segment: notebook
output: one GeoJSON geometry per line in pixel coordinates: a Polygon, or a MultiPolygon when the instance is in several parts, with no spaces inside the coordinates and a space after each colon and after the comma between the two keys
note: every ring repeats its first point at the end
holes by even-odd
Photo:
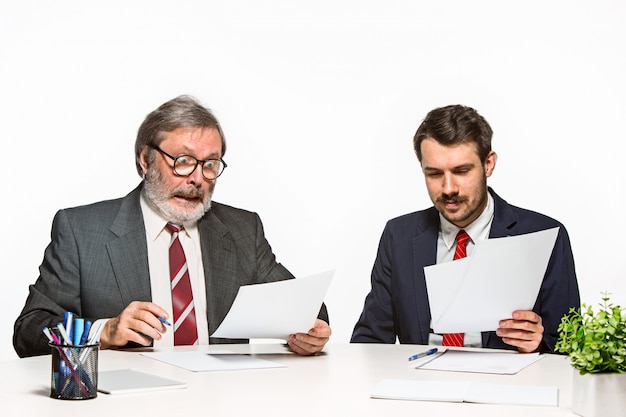
{"type": "Polygon", "coordinates": [[[121,370],[103,371],[98,373],[98,391],[108,394],[119,394],[134,393],[161,390],[181,389],[187,386],[185,382],[175,380],[144,372],[131,369],[119,369],[121,370]]]}

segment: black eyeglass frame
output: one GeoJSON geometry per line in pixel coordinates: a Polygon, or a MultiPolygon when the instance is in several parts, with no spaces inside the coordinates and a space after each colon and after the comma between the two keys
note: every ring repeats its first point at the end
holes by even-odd
{"type": "Polygon", "coordinates": [[[150,144],[149,147],[156,150],[174,161],[173,169],[175,174],[180,176],[187,177],[193,174],[193,173],[201,163],[203,168],[201,170],[203,178],[209,181],[214,180],[221,176],[228,165],[222,158],[217,158],[219,159],[212,158],[204,160],[200,160],[193,156],[184,154],[175,157],[162,150],[159,146],[154,144],[150,144]],[[176,170],[176,166],[178,159],[184,157],[195,160],[196,164],[189,174],[181,174],[176,170]],[[207,178],[204,171],[204,164],[213,161],[217,161],[223,165],[223,167],[219,173],[213,178],[207,178]]]}

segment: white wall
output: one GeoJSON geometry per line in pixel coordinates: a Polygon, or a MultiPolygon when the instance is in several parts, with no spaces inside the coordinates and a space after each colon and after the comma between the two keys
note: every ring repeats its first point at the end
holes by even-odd
{"type": "Polygon", "coordinates": [[[124,195],[140,181],[134,170],[133,145],[136,130],[146,114],[163,102],[183,93],[194,95],[215,111],[226,131],[228,169],[217,185],[215,200],[259,212],[276,255],[297,276],[333,268],[337,271],[326,300],[334,331],[332,342],[347,342],[369,287],[369,274],[382,228],[388,218],[430,206],[412,144],[412,135],[426,113],[434,107],[456,103],[471,105],[484,115],[495,131],[493,147],[499,154],[498,166],[489,183],[508,201],[561,219],[571,234],[583,300],[595,304],[604,290],[613,291],[615,300],[626,305],[625,266],[618,238],[625,233],[624,119],[626,115],[626,4],[622,1],[362,1],[319,0],[315,2],[238,0],[232,1],[108,1],[96,6],[80,1],[13,1],[0,3],[0,81],[2,214],[5,224],[0,253],[3,287],[0,293],[0,360],[13,358],[12,327],[26,297],[28,285],[36,279],[55,210],[124,195]]]}

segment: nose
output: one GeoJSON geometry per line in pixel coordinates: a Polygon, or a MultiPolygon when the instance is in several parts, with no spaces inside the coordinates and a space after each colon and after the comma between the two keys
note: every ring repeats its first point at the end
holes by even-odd
{"type": "Polygon", "coordinates": [[[454,177],[455,176],[450,173],[446,173],[443,175],[442,192],[445,194],[451,195],[453,194],[457,194],[458,192],[458,187],[454,178],[454,177]]]}
{"type": "Polygon", "coordinates": [[[195,170],[187,177],[187,183],[196,186],[200,186],[205,179],[204,178],[202,172],[202,165],[197,165],[195,170]]]}

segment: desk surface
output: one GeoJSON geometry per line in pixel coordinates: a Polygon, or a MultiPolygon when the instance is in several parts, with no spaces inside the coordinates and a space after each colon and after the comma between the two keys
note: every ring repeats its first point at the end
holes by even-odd
{"type": "Polygon", "coordinates": [[[417,370],[407,367],[407,358],[425,347],[412,345],[352,344],[330,344],[325,347],[324,354],[312,357],[300,357],[290,353],[282,345],[268,344],[205,346],[194,348],[174,348],[178,350],[228,350],[244,353],[250,353],[287,366],[282,368],[194,373],[141,355],[136,351],[100,351],[99,367],[100,371],[117,369],[132,368],[187,382],[187,389],[115,395],[99,394],[94,400],[64,401],[50,398],[50,355],[0,362],[2,378],[0,393],[2,407],[10,416],[53,415],[84,415],[89,417],[136,414],[146,416],[181,415],[187,410],[194,413],[203,412],[213,416],[273,415],[278,416],[401,416],[432,415],[477,416],[575,416],[571,411],[571,390],[572,370],[566,357],[555,355],[549,355],[515,375],[498,375],[417,370]],[[559,407],[516,406],[372,399],[369,395],[380,380],[389,378],[431,380],[468,380],[502,384],[555,386],[559,387],[559,407]]]}

